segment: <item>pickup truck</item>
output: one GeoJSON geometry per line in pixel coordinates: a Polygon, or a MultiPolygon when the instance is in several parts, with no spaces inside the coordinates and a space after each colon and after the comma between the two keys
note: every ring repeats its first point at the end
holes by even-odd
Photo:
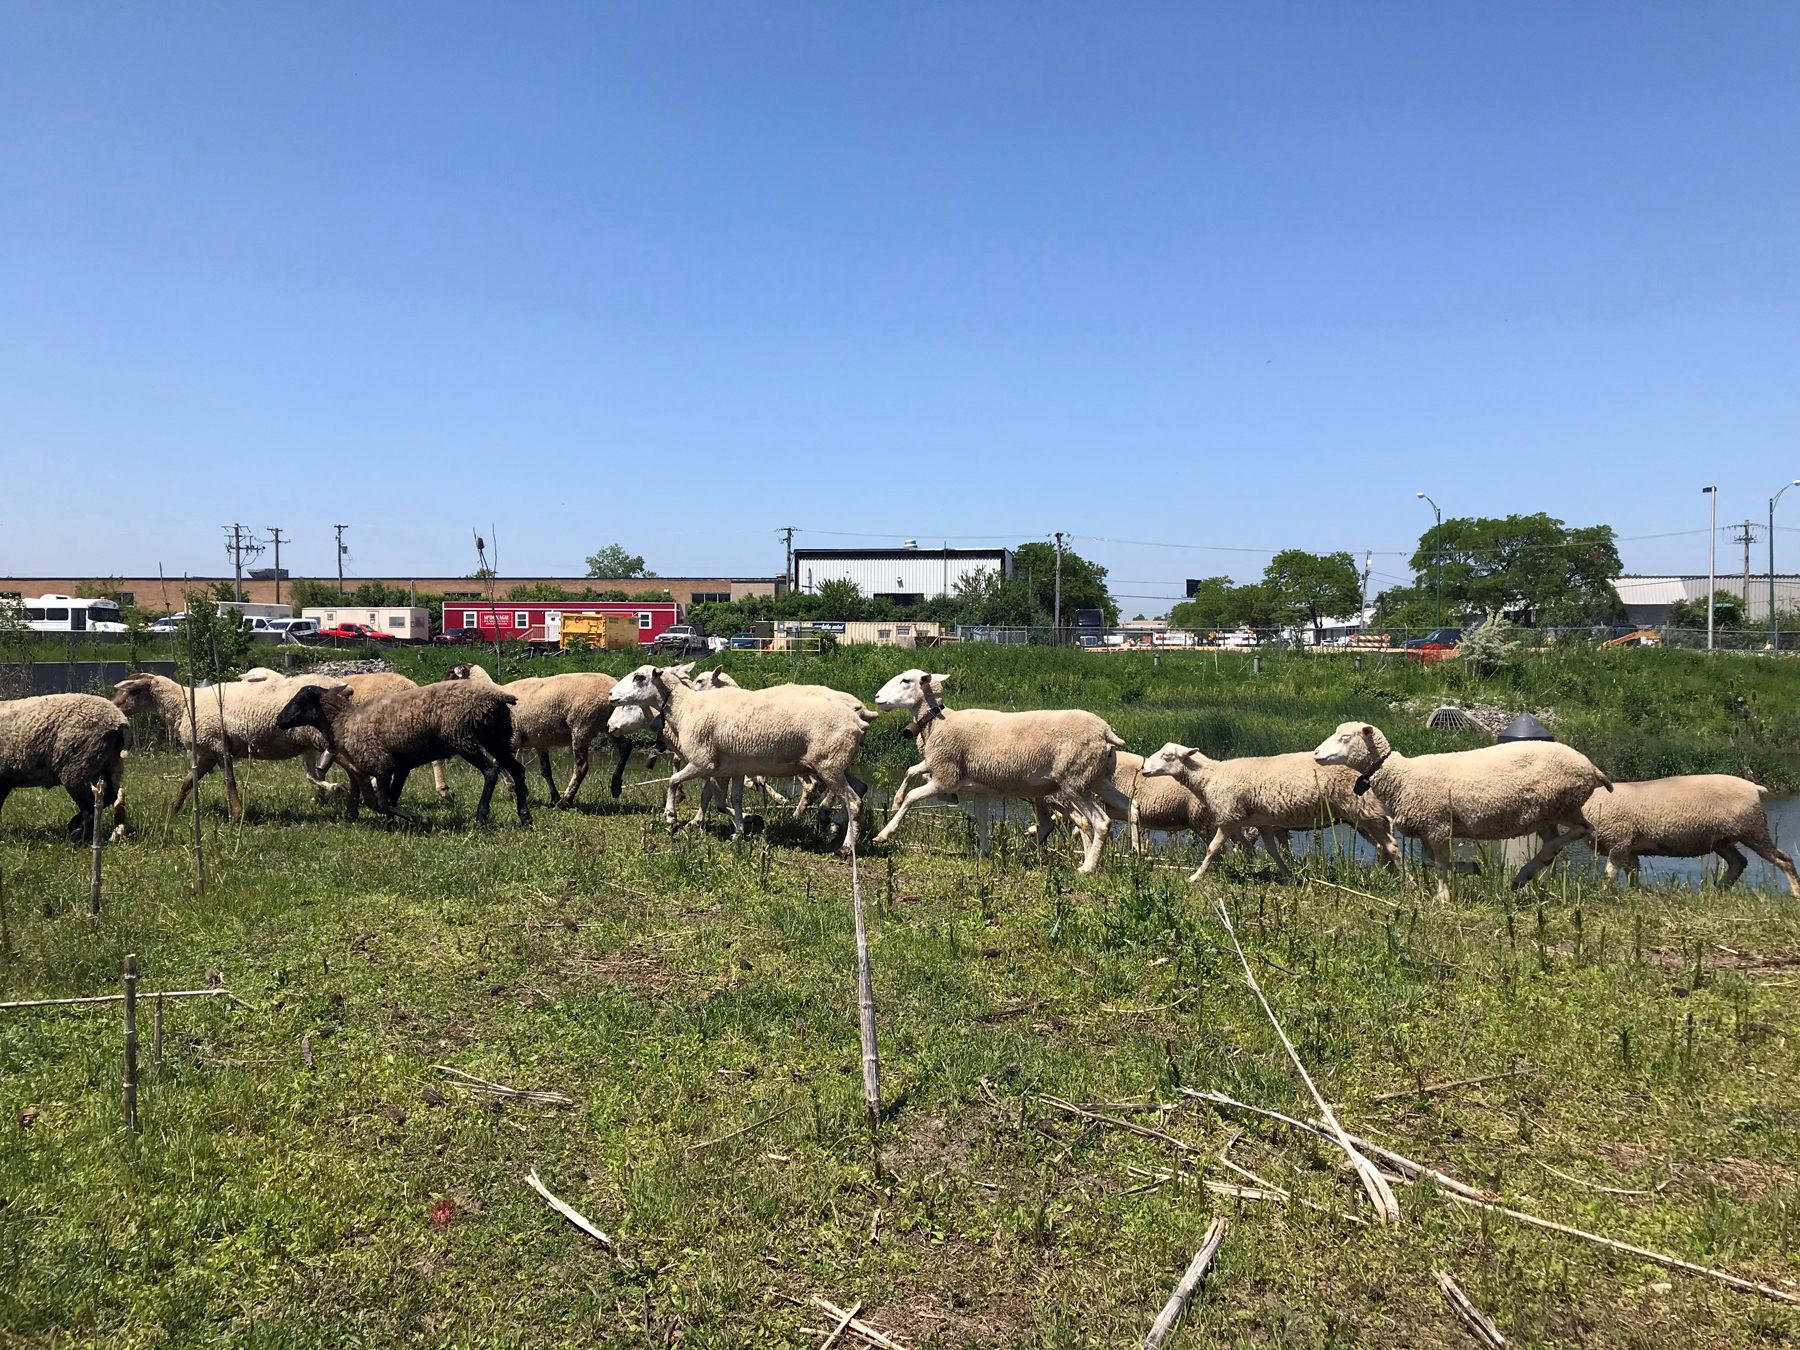
{"type": "Polygon", "coordinates": [[[690,624],[675,624],[665,629],[656,636],[652,643],[652,651],[659,654],[690,655],[704,655],[708,650],[707,639],[700,629],[690,624]]]}

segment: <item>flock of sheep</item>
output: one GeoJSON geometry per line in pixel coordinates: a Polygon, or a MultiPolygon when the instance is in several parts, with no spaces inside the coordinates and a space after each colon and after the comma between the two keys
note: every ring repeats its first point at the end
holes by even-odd
{"type": "MultiPolygon", "coordinates": [[[[854,850],[867,787],[854,771],[868,728],[880,716],[853,694],[814,684],[743,690],[722,671],[643,665],[623,678],[575,672],[496,685],[481,667],[459,666],[442,682],[421,686],[401,675],[287,676],[265,669],[197,690],[149,673],[121,680],[112,699],[70,693],[0,702],[0,806],[13,787],[64,787],[79,808],[67,827],[72,840],[91,837],[99,810],[113,809],[115,836],[125,828],[123,762],[132,742],[127,713],[154,712],[193,756],[173,804],[179,810],[198,778],[222,764],[232,820],[243,818],[232,760],[299,758],[320,793],[340,790],[326,776],[334,762],[346,770],[349,815],[365,802],[384,816],[424,822],[400,803],[409,774],[430,764],[445,795],[444,761],[461,757],[483,775],[476,819],[485,821],[501,775],[511,785],[520,824],[531,823],[521,750],[535,751],[554,806],[571,807],[586,775],[593,741],[605,737],[614,749],[613,795],[619,795],[626,760],[648,735],[675,760],[664,815],[673,829],[684,785],[700,781],[699,820],[711,802],[726,804],[741,835],[745,780],[784,803],[767,778],[792,778],[802,786],[796,816],[820,793],[840,805],[843,853],[854,850]],[[549,753],[565,747],[573,752],[574,774],[559,793],[549,753]]],[[[1077,710],[1010,712],[948,708],[942,691],[949,677],[914,669],[893,677],[874,697],[878,710],[904,712],[920,758],[906,770],[877,846],[892,840],[912,807],[933,797],[972,801],[981,851],[986,852],[992,800],[1030,802],[1040,848],[1065,820],[1082,849],[1081,871],[1094,872],[1114,821],[1127,822],[1134,849],[1145,830],[1190,831],[1207,845],[1197,882],[1228,844],[1267,850],[1284,879],[1283,835],[1343,824],[1357,831],[1390,869],[1400,865],[1396,835],[1416,839],[1437,872],[1439,898],[1448,901],[1453,841],[1541,837],[1541,846],[1512,881],[1521,887],[1578,839],[1607,859],[1607,877],[1635,872],[1639,856],[1722,857],[1728,886],[1744,871],[1746,846],[1781,871],[1794,894],[1800,886],[1790,855],[1774,847],[1758,785],[1724,774],[1614,784],[1580,753],[1556,742],[1526,742],[1410,758],[1395,751],[1377,727],[1348,721],[1313,751],[1220,761],[1173,742],[1140,759],[1098,714],[1077,710]]]]}

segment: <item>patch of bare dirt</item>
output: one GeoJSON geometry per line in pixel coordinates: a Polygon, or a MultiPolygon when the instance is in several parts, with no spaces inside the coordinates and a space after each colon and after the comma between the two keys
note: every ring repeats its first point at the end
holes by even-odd
{"type": "Polygon", "coordinates": [[[632,939],[623,947],[607,953],[579,953],[566,958],[559,968],[563,974],[586,981],[597,981],[626,987],[638,992],[662,996],[677,986],[688,982],[688,976],[657,954],[648,950],[640,940],[632,939]]]}
{"type": "MultiPolygon", "coordinates": [[[[1800,969],[1800,952],[1779,952],[1761,953],[1740,951],[1714,943],[1701,953],[1701,966],[1709,970],[1732,970],[1744,973],[1773,972],[1800,969]]],[[[1694,962],[1693,948],[1657,946],[1644,949],[1643,958],[1651,964],[1667,969],[1691,969],[1694,962]]]]}

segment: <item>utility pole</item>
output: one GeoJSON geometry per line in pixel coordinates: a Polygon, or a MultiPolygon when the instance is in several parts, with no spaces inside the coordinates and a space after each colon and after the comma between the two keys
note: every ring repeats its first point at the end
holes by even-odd
{"type": "Polygon", "coordinates": [[[793,536],[796,528],[790,525],[780,528],[778,532],[783,533],[786,553],[785,574],[788,580],[788,584],[798,590],[797,579],[794,575],[793,564],[793,536]]]}
{"type": "Polygon", "coordinates": [[[1053,626],[1055,630],[1054,639],[1057,643],[1061,643],[1061,593],[1063,546],[1064,532],[1057,530],[1054,534],[1056,553],[1053,610],[1053,626]]]}
{"type": "Polygon", "coordinates": [[[1357,618],[1357,629],[1358,633],[1362,632],[1365,624],[1365,617],[1367,613],[1367,602],[1368,586],[1372,571],[1372,549],[1365,552],[1365,560],[1361,577],[1361,602],[1357,618]]]}
{"type": "Polygon", "coordinates": [[[1703,488],[1703,494],[1709,496],[1710,504],[1708,593],[1707,598],[1707,650],[1712,651],[1715,645],[1715,617],[1714,595],[1716,587],[1716,541],[1717,491],[1716,485],[1703,488]]]}
{"type": "Polygon", "coordinates": [[[350,527],[346,524],[335,524],[333,527],[336,539],[338,590],[340,602],[344,596],[344,586],[343,559],[347,550],[343,542],[343,532],[350,527]]]}
{"type": "Polygon", "coordinates": [[[281,580],[280,549],[283,541],[281,528],[277,527],[269,527],[273,544],[275,584],[274,603],[281,604],[281,580]]]}
{"type": "Polygon", "coordinates": [[[232,560],[235,580],[234,589],[235,602],[243,602],[243,568],[246,558],[253,562],[263,550],[261,546],[240,522],[222,528],[227,531],[226,549],[232,560]]]}
{"type": "Polygon", "coordinates": [[[1743,545],[1742,598],[1743,606],[1739,625],[1747,627],[1748,623],[1750,576],[1750,547],[1755,540],[1754,527],[1751,521],[1745,520],[1739,527],[1739,531],[1732,541],[1743,545]]]}

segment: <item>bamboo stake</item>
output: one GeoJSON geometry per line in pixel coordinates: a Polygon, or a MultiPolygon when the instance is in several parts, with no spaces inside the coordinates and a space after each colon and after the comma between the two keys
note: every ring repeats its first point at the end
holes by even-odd
{"type": "Polygon", "coordinates": [[[853,846],[851,854],[852,898],[857,965],[857,980],[863,1081],[874,1167],[878,1174],[881,1168],[879,1133],[881,1107],[880,1094],[880,1069],[872,978],[857,859],[853,846]]]}
{"type": "Polygon", "coordinates": [[[471,1092],[521,1099],[543,1104],[571,1107],[575,1105],[573,1099],[555,1091],[520,1089],[483,1079],[446,1065],[432,1065],[433,1070],[456,1080],[449,1085],[471,1092]]]}
{"type": "MultiPolygon", "coordinates": [[[[906,1347],[852,1315],[848,1321],[848,1328],[866,1341],[885,1350],[906,1350],[906,1347]]],[[[845,1311],[827,1299],[815,1294],[810,1297],[813,1304],[833,1317],[842,1318],[846,1315],[845,1311]]]]}
{"type": "Polygon", "coordinates": [[[831,1332],[821,1346],[820,1350],[829,1350],[838,1343],[843,1333],[855,1319],[856,1314],[861,1311],[863,1304],[859,1299],[841,1316],[836,1327],[831,1332]]]}
{"type": "Polygon", "coordinates": [[[137,1088],[138,1084],[137,1045],[138,1040],[136,1006],[138,971],[136,954],[129,954],[124,957],[123,974],[123,1107],[124,1127],[135,1134],[140,1130],[137,1108],[137,1088]]]}
{"type": "MultiPolygon", "coordinates": [[[[0,1003],[0,1011],[62,1006],[103,1004],[121,1001],[125,994],[30,1000],[0,1003]]],[[[241,1004],[242,1000],[236,999],[227,989],[215,989],[166,991],[155,994],[158,999],[167,998],[171,999],[196,997],[223,996],[241,1004]]]]}
{"type": "Polygon", "coordinates": [[[197,751],[198,735],[196,677],[193,637],[193,625],[191,619],[183,624],[186,640],[188,663],[188,696],[190,719],[188,742],[189,782],[193,797],[193,844],[196,873],[196,895],[203,896],[205,892],[205,873],[203,852],[200,792],[197,751]]]}
{"type": "Polygon", "coordinates": [[[534,1168],[525,1178],[526,1183],[539,1193],[554,1210],[605,1248],[614,1249],[613,1240],[583,1216],[556,1196],[545,1187],[534,1168]]]}
{"type": "MultiPolygon", "coordinates": [[[[1424,1166],[1358,1136],[1350,1135],[1350,1139],[1360,1148],[1391,1164],[1400,1172],[1415,1179],[1428,1178],[1443,1190],[1479,1201],[1492,1199],[1487,1193],[1436,1170],[1424,1166]]],[[[1336,1138],[1320,1123],[1304,1121],[1274,1110],[1245,1103],[1215,1091],[1182,1088],[1183,1094],[1214,1104],[1246,1111],[1290,1125],[1334,1143],[1336,1138]]]]}
{"type": "Polygon", "coordinates": [[[1399,1222],[1400,1209],[1391,1189],[1380,1172],[1357,1148],[1314,1083],[1264,994],[1238,939],[1228,912],[1222,902],[1216,902],[1216,907],[1240,960],[1247,983],[1268,1016],[1290,1059],[1321,1112],[1334,1140],[1349,1158],[1374,1207],[1378,1222],[1386,1224],[1399,1222]]]}
{"type": "Polygon", "coordinates": [[[1392,1091],[1374,1095],[1369,1100],[1373,1102],[1381,1102],[1428,1094],[1531,1074],[1535,1071],[1528,1067],[1506,1071],[1428,1084],[1419,1087],[1392,1091]]]}
{"type": "Polygon", "coordinates": [[[90,890],[90,916],[97,917],[101,914],[103,854],[104,843],[102,802],[105,785],[104,780],[97,780],[93,783],[92,824],[90,890]]]}
{"type": "Polygon", "coordinates": [[[1053,1096],[1039,1094],[1039,1100],[1054,1108],[1094,1122],[1107,1125],[1141,1137],[1170,1145],[1183,1152],[1194,1153],[1200,1152],[1195,1146],[1186,1141],[1150,1127],[1143,1126],[1131,1121],[1093,1111],[1053,1096]]]}
{"type": "Polygon", "coordinates": [[[164,1000],[162,992],[155,995],[153,1031],[153,1063],[156,1074],[160,1077],[163,1070],[164,1059],[163,1054],[164,1000]]]}
{"type": "Polygon", "coordinates": [[[1145,1350],[1159,1350],[1175,1327],[1198,1288],[1227,1230],[1227,1224],[1223,1216],[1215,1216],[1210,1223],[1200,1247],[1154,1322],[1144,1341],[1145,1350]]]}
{"type": "Polygon", "coordinates": [[[1800,1295],[1737,1276],[1723,1270],[1701,1266],[1676,1257],[1605,1237],[1491,1202],[1473,1199],[1449,1191],[1450,1198],[1460,1204],[1497,1213],[1534,1227],[1582,1239],[1669,1268],[1710,1277],[1731,1287],[1789,1305],[1800,1305],[1800,1295]]]}
{"type": "MultiPolygon", "coordinates": [[[[1708,1276],[1732,1287],[1790,1305],[1800,1305],[1800,1293],[1789,1292],[1740,1277],[1719,1269],[1705,1267],[1662,1253],[1618,1241],[1500,1205],[1476,1189],[1396,1153],[1363,1140],[1355,1140],[1411,1177],[1428,1177],[1451,1199],[1465,1206],[1487,1210],[1539,1228],[1578,1238],[1673,1269],[1708,1276]]],[[[1266,1116],[1327,1139],[1331,1138],[1322,1123],[1302,1121],[1272,1110],[1243,1103],[1216,1092],[1181,1089],[1188,1096],[1266,1116]]]]}
{"type": "Polygon", "coordinates": [[[1495,1324],[1475,1306],[1453,1278],[1446,1271],[1434,1270],[1433,1277],[1453,1312],[1487,1350],[1502,1350],[1508,1343],[1495,1324]]]}
{"type": "Polygon", "coordinates": [[[752,1123],[715,1138],[696,1142],[687,1146],[684,1152],[691,1155],[732,1139],[743,1136],[788,1114],[795,1109],[795,1105],[790,1105],[767,1115],[752,1123]]]}

